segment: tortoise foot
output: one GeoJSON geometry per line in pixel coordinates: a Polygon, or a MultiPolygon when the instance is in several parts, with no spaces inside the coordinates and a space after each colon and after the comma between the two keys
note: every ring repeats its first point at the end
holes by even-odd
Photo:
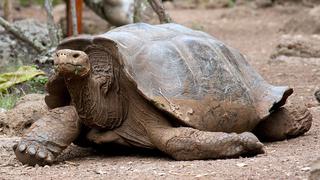
{"type": "Polygon", "coordinates": [[[49,111],[41,118],[34,123],[32,125],[17,144],[12,147],[14,151],[18,160],[24,164],[33,165],[41,165],[52,164],[55,158],[68,146],[78,137],[79,132],[79,128],[77,123],[78,116],[74,107],[72,106],[65,106],[60,108],[56,108],[49,111]]]}
{"type": "Polygon", "coordinates": [[[255,135],[249,132],[246,132],[239,134],[240,138],[240,142],[243,148],[243,152],[241,154],[247,155],[251,155],[262,154],[264,153],[264,146],[255,135]]]}
{"type": "Polygon", "coordinates": [[[277,141],[296,137],[302,135],[308,131],[311,127],[312,123],[312,115],[308,109],[304,106],[286,105],[271,113],[269,117],[268,117],[262,122],[258,125],[254,131],[257,136],[261,139],[265,141],[277,141]]]}
{"type": "Polygon", "coordinates": [[[13,146],[13,149],[18,160],[24,164],[27,164],[33,166],[37,164],[41,166],[48,165],[52,164],[54,160],[54,156],[52,152],[45,146],[35,141],[33,141],[23,140],[13,146]]]}

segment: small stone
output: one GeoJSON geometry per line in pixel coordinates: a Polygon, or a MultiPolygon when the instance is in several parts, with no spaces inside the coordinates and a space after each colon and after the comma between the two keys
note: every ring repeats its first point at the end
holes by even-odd
{"type": "Polygon", "coordinates": [[[236,165],[239,167],[244,167],[249,166],[247,164],[243,163],[237,163],[236,165]]]}
{"type": "Polygon", "coordinates": [[[201,174],[197,175],[194,177],[198,178],[205,177],[203,176],[208,176],[210,174],[201,174]]]}
{"type": "Polygon", "coordinates": [[[103,174],[101,175],[106,174],[107,174],[107,172],[100,169],[96,170],[93,171],[97,174],[103,174]]]}
{"type": "Polygon", "coordinates": [[[309,167],[304,167],[300,169],[303,171],[310,171],[311,168],[309,167]]]}
{"type": "Polygon", "coordinates": [[[194,110],[190,108],[187,112],[189,115],[193,115],[194,111],[194,110]]]}
{"type": "Polygon", "coordinates": [[[273,4],[272,0],[256,0],[255,3],[258,8],[263,8],[272,6],[273,4]]]}
{"type": "Polygon", "coordinates": [[[66,164],[74,166],[80,166],[78,165],[80,164],[76,163],[69,161],[65,161],[66,164]]]}

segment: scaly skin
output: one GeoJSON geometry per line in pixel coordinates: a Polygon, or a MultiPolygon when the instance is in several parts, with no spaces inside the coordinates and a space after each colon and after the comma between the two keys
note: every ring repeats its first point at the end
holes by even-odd
{"type": "MultiPolygon", "coordinates": [[[[254,134],[248,132],[240,133],[208,132],[188,127],[173,127],[171,123],[172,121],[155,107],[150,105],[147,99],[141,96],[136,90],[135,84],[129,82],[125,75],[119,75],[120,71],[118,65],[110,63],[113,68],[113,79],[120,80],[113,83],[106,83],[105,90],[101,91],[99,81],[92,75],[91,66],[87,54],[81,51],[77,51],[66,49],[58,51],[54,62],[56,67],[56,75],[63,77],[71,97],[71,101],[75,106],[70,106],[58,107],[52,110],[44,117],[33,124],[29,132],[24,135],[22,139],[14,148],[17,157],[22,163],[32,165],[38,164],[40,165],[51,164],[56,156],[71,143],[81,136],[91,143],[102,144],[112,142],[120,143],[119,144],[150,148],[157,148],[178,160],[212,159],[221,158],[235,157],[243,155],[254,155],[264,152],[263,145],[254,134]],[[78,123],[86,127],[88,131],[80,133],[78,123]],[[131,100],[124,104],[122,99],[118,98],[120,94],[131,100]],[[124,109],[124,105],[128,105],[128,112],[124,109]]],[[[261,125],[261,132],[276,138],[283,138],[284,133],[286,138],[294,137],[307,131],[310,127],[312,119],[309,112],[304,109],[300,110],[286,107],[275,111],[267,118],[266,123],[261,125]],[[281,129],[276,129],[282,121],[284,124],[281,129]],[[265,131],[269,127],[275,131],[265,131]]]]}
{"type": "Polygon", "coordinates": [[[296,137],[302,135],[310,129],[312,124],[312,115],[308,109],[304,106],[294,105],[289,104],[276,110],[269,115],[265,120],[258,124],[256,128],[253,131],[261,140],[266,141],[278,141],[282,140],[296,137]]]}
{"type": "Polygon", "coordinates": [[[263,145],[256,136],[249,132],[245,132],[240,134],[233,133],[213,132],[209,132],[201,131],[191,128],[180,127],[182,128],[164,128],[154,129],[150,135],[154,144],[156,144],[159,149],[170,155],[177,160],[190,160],[211,159],[224,158],[237,157],[241,155],[251,155],[259,154],[264,152],[263,145]]]}
{"type": "Polygon", "coordinates": [[[51,110],[43,117],[37,121],[32,125],[28,131],[22,138],[20,142],[13,147],[15,153],[18,160],[24,164],[33,165],[39,164],[40,165],[52,164],[56,156],[57,156],[78,137],[79,132],[78,123],[78,116],[76,111],[73,106],[66,106],[64,107],[58,108],[51,110]]]}

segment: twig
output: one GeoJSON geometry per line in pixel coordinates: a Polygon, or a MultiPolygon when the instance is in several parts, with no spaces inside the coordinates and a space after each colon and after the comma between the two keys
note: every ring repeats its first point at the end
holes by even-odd
{"type": "Polygon", "coordinates": [[[17,38],[27,43],[28,44],[38,52],[41,53],[46,51],[46,48],[44,47],[39,43],[37,43],[33,41],[24,34],[19,31],[18,29],[13,26],[7,21],[1,17],[0,18],[0,25],[4,27],[5,29],[6,30],[12,34],[17,38]]]}
{"type": "Polygon", "coordinates": [[[9,22],[13,21],[12,20],[11,12],[12,10],[12,1],[8,0],[4,0],[3,2],[4,18],[9,22]]]}
{"type": "Polygon", "coordinates": [[[46,9],[47,17],[47,22],[49,37],[51,41],[51,47],[56,47],[58,44],[60,39],[59,38],[59,31],[54,21],[54,18],[52,12],[53,12],[52,1],[53,0],[45,0],[44,5],[45,11],[46,9]]]}
{"type": "Polygon", "coordinates": [[[148,1],[153,9],[157,14],[159,18],[161,24],[162,23],[168,23],[172,22],[172,20],[169,15],[168,12],[167,14],[162,3],[162,0],[148,0],[148,1]]]}
{"type": "Polygon", "coordinates": [[[76,6],[76,1],[74,0],[70,0],[71,13],[72,25],[73,36],[79,35],[78,34],[78,30],[77,26],[78,28],[77,21],[76,6]]]}
{"type": "Polygon", "coordinates": [[[146,1],[139,0],[135,0],[134,3],[134,12],[133,21],[134,23],[141,22],[141,15],[140,11],[142,10],[143,3],[146,1]]]}

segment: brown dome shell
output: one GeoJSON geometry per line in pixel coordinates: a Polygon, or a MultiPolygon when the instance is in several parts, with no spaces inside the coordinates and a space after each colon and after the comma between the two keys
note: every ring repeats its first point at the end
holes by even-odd
{"type": "MultiPolygon", "coordinates": [[[[228,132],[225,125],[232,124],[238,127],[239,133],[244,129],[253,128],[256,124],[251,122],[260,122],[256,119],[265,118],[273,110],[278,108],[284,104],[288,96],[292,94],[293,90],[287,87],[278,87],[268,84],[247,62],[244,56],[237,51],[211,36],[203,32],[195,31],[180,25],[174,24],[152,25],[140,23],[127,25],[112,30],[102,35],[94,36],[82,36],[65,40],[59,45],[58,49],[73,49],[85,51],[89,46],[96,45],[106,47],[112,56],[118,59],[128,77],[136,83],[139,92],[161,110],[166,111],[189,126],[202,130],[221,131],[228,132]],[[218,118],[224,121],[213,121],[218,118]]],[[[49,93],[48,100],[52,94],[48,89],[49,93]]],[[[229,129],[238,129],[233,127],[229,129]]]]}

